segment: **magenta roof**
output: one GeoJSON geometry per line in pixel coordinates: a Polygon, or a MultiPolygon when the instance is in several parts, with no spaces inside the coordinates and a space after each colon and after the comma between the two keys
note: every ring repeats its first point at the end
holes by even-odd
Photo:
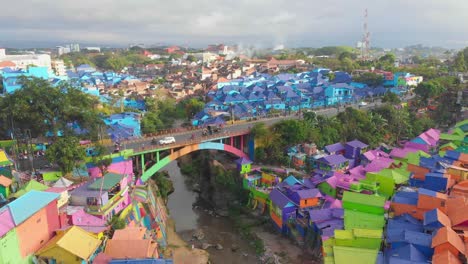
{"type": "Polygon", "coordinates": [[[71,215],[72,224],[75,225],[82,227],[97,227],[101,228],[106,226],[106,221],[92,215],[85,213],[83,209],[77,211],[71,215]]]}
{"type": "Polygon", "coordinates": [[[388,168],[389,168],[394,161],[393,159],[387,158],[379,158],[374,160],[365,167],[365,170],[368,172],[377,172],[383,169],[388,168]]]}
{"type": "Polygon", "coordinates": [[[407,142],[406,142],[404,146],[406,147],[404,148],[411,148],[424,151],[425,152],[429,152],[429,148],[428,145],[422,144],[421,144],[414,142],[409,141],[407,142]]]}
{"type": "Polygon", "coordinates": [[[353,177],[357,178],[361,178],[365,177],[365,175],[366,171],[362,165],[360,165],[358,166],[353,168],[349,170],[349,172],[353,177]]]}
{"type": "Polygon", "coordinates": [[[68,188],[64,187],[51,187],[45,190],[46,192],[61,193],[68,190],[68,188]]]}
{"type": "Polygon", "coordinates": [[[427,130],[425,133],[429,135],[431,137],[437,141],[441,138],[440,137],[441,131],[436,129],[430,128],[432,129],[427,130]]]}
{"type": "Polygon", "coordinates": [[[416,152],[419,150],[412,148],[403,148],[405,149],[399,148],[395,148],[390,152],[390,156],[396,158],[404,158],[410,153],[416,152]]]}
{"type": "Polygon", "coordinates": [[[0,208],[0,237],[2,237],[12,229],[15,227],[11,213],[7,206],[0,208]]]}

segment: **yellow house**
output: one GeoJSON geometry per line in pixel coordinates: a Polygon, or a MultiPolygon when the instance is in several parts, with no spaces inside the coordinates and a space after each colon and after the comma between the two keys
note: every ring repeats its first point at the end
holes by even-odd
{"type": "Polygon", "coordinates": [[[91,263],[97,251],[101,244],[101,241],[91,234],[81,228],[76,226],[73,226],[64,231],[59,231],[58,234],[40,249],[35,253],[39,260],[55,261],[54,263],[74,264],[91,263]]]}

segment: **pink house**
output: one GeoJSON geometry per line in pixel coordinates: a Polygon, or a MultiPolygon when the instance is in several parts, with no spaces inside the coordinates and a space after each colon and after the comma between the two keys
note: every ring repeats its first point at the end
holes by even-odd
{"type": "Polygon", "coordinates": [[[71,215],[69,215],[69,222],[71,225],[75,225],[80,227],[89,232],[96,234],[98,234],[108,229],[106,221],[102,219],[84,212],[84,209],[80,209],[76,211],[71,215]]]}

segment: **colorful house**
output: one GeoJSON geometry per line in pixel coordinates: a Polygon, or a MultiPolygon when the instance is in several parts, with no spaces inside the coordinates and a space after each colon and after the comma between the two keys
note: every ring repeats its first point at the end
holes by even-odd
{"type": "Polygon", "coordinates": [[[32,254],[49,241],[52,237],[55,230],[59,229],[60,226],[57,205],[57,201],[58,195],[53,193],[41,192],[33,190],[15,200],[0,209],[1,220],[0,231],[0,245],[4,245],[0,249],[0,259],[5,263],[27,263],[31,261],[32,254]]]}
{"type": "Polygon", "coordinates": [[[244,157],[237,159],[235,162],[237,166],[237,170],[242,174],[243,174],[247,173],[251,171],[251,165],[253,162],[246,158],[242,158],[244,157]]]}
{"type": "Polygon", "coordinates": [[[77,188],[71,192],[70,204],[76,206],[84,206],[87,212],[100,218],[106,220],[110,220],[112,216],[117,214],[125,208],[130,202],[128,192],[128,177],[120,174],[112,173],[107,173],[104,177],[96,178],[89,181],[85,184],[77,188]]]}
{"type": "Polygon", "coordinates": [[[100,239],[103,235],[104,231],[108,230],[109,228],[106,221],[102,219],[92,215],[86,213],[82,207],[67,206],[67,211],[68,223],[74,226],[78,226],[84,230],[95,235],[100,239]]]}
{"type": "Polygon", "coordinates": [[[334,154],[335,155],[331,155],[323,157],[317,160],[316,162],[318,166],[318,169],[325,171],[342,171],[347,169],[349,164],[349,160],[347,159],[342,155],[338,155],[334,154]]]}
{"type": "Polygon", "coordinates": [[[320,201],[319,199],[322,197],[319,190],[317,189],[310,189],[306,188],[306,189],[293,190],[289,192],[288,191],[288,196],[294,203],[299,205],[299,208],[303,208],[312,207],[318,206],[320,201]]]}
{"type": "Polygon", "coordinates": [[[101,240],[97,239],[96,237],[77,226],[73,226],[64,231],[59,231],[56,236],[35,253],[39,260],[48,261],[54,263],[74,263],[78,264],[85,263],[91,263],[97,252],[101,244],[101,240]]]}
{"type": "Polygon", "coordinates": [[[107,241],[106,247],[104,253],[113,259],[151,259],[158,258],[159,256],[157,248],[157,244],[154,240],[146,238],[145,239],[147,230],[143,227],[129,226],[124,229],[116,230],[112,238],[107,241]]]}
{"type": "Polygon", "coordinates": [[[12,181],[11,179],[6,177],[2,175],[0,175],[0,200],[2,200],[1,197],[6,198],[10,195],[10,187],[12,183],[12,181]]]}
{"type": "Polygon", "coordinates": [[[278,189],[274,189],[269,193],[269,198],[271,202],[270,211],[270,216],[274,223],[277,228],[283,233],[287,233],[288,229],[287,224],[290,217],[294,217],[297,207],[297,205],[278,189]]]}
{"type": "Polygon", "coordinates": [[[40,191],[44,191],[49,188],[45,185],[36,181],[37,180],[30,180],[29,182],[15,193],[12,195],[17,198],[33,190],[40,191]]]}

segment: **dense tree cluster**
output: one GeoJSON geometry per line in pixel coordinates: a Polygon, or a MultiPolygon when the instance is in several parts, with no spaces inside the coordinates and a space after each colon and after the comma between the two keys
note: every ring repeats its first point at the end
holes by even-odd
{"type": "Polygon", "coordinates": [[[272,128],[268,128],[261,122],[252,127],[252,135],[256,141],[257,148],[255,154],[256,159],[264,162],[286,164],[288,159],[285,153],[287,147],[300,143],[309,142],[313,142],[320,148],[338,142],[345,142],[356,139],[360,140],[374,147],[383,142],[390,144],[394,144],[402,139],[414,137],[429,128],[435,125],[431,119],[427,118],[418,118],[407,108],[396,107],[392,104],[388,104],[370,111],[364,111],[353,108],[348,108],[334,117],[327,117],[311,112],[304,113],[303,120],[286,120],[276,124],[272,128]]]}

